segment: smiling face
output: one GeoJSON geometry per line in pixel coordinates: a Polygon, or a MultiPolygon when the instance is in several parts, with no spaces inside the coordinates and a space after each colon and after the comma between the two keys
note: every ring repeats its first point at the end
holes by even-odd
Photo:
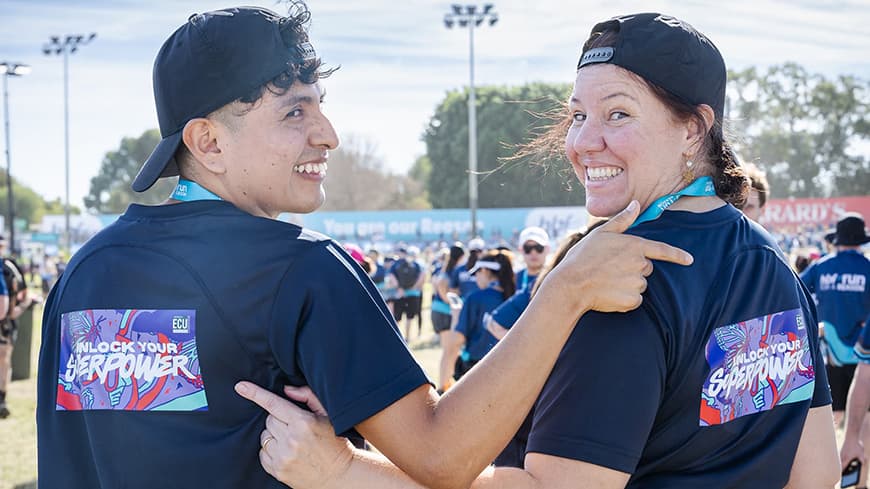
{"type": "Polygon", "coordinates": [[[305,213],[314,211],[323,203],[325,196],[322,184],[327,168],[328,150],[337,148],[339,142],[333,126],[321,110],[321,92],[318,85],[295,82],[285,94],[277,95],[266,89],[261,99],[252,105],[234,103],[223,109],[238,112],[220,117],[225,123],[216,124],[218,145],[225,170],[223,180],[234,204],[252,214],[273,218],[282,212],[305,213]]]}
{"type": "Polygon", "coordinates": [[[643,81],[623,68],[608,64],[599,64],[584,67],[578,71],[569,106],[572,120],[565,142],[566,153],[578,178],[586,188],[586,206],[591,215],[601,217],[613,216],[626,207],[631,200],[638,200],[643,210],[659,197],[673,192],[685,185],[682,177],[687,155],[692,155],[694,138],[689,123],[676,122],[669,108],[660,101],[643,81]]]}

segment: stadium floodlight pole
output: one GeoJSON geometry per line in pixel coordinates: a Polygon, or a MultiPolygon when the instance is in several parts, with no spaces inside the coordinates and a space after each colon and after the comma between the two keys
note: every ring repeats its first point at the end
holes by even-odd
{"type": "Polygon", "coordinates": [[[67,252],[71,251],[70,216],[69,189],[69,117],[68,102],[69,98],[68,81],[68,61],[69,55],[75,53],[81,45],[87,44],[94,40],[96,33],[90,33],[87,37],[83,35],[73,35],[57,36],[51,36],[49,42],[43,46],[43,53],[48,56],[53,55],[63,55],[64,65],[64,120],[65,164],[65,203],[64,207],[65,221],[64,242],[67,252]]]}
{"type": "Polygon", "coordinates": [[[494,4],[487,3],[481,8],[475,5],[466,5],[452,4],[451,11],[444,15],[444,23],[447,28],[452,28],[456,25],[468,28],[469,36],[469,89],[468,112],[469,140],[469,205],[471,213],[471,237],[477,236],[477,215],[478,193],[477,168],[477,146],[476,101],[474,83],[474,29],[485,22],[490,26],[494,26],[498,20],[498,15],[494,10],[494,4]]]}
{"type": "Polygon", "coordinates": [[[20,63],[2,61],[0,64],[0,72],[3,76],[4,123],[6,157],[7,169],[7,186],[9,217],[9,240],[10,244],[9,248],[11,253],[15,254],[15,239],[14,226],[15,212],[11,168],[10,131],[10,123],[8,99],[8,78],[12,76],[23,76],[31,73],[31,67],[20,63]]]}

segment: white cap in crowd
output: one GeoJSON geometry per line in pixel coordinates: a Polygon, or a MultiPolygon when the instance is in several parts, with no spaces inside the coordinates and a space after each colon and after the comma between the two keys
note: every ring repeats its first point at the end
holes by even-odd
{"type": "Polygon", "coordinates": [[[468,273],[471,275],[473,275],[478,271],[483,268],[485,268],[496,272],[501,269],[501,265],[497,262],[491,261],[478,260],[468,273]]]}
{"type": "Polygon", "coordinates": [[[532,241],[544,246],[549,246],[550,240],[548,233],[543,228],[535,226],[527,227],[520,232],[518,246],[521,247],[528,241],[532,241]]]}
{"type": "Polygon", "coordinates": [[[486,246],[484,240],[478,237],[470,240],[468,243],[467,247],[469,251],[474,250],[478,250],[482,251],[486,249],[486,246]]]}

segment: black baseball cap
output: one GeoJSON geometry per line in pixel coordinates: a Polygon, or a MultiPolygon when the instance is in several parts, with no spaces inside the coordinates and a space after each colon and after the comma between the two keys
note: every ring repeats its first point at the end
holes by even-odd
{"type": "Polygon", "coordinates": [[[578,70],[587,65],[599,63],[611,63],[626,69],[669,92],[681,100],[692,105],[706,104],[712,108],[718,121],[723,119],[727,72],[724,61],[718,49],[708,38],[680,19],[658,13],[642,13],[621,16],[596,24],[591,31],[590,37],[612,30],[617,38],[611,47],[600,47],[588,49],[583,52],[577,66],[578,70]]]}
{"type": "Polygon", "coordinates": [[[178,167],[174,156],[181,142],[183,127],[192,119],[204,116],[264,85],[294,64],[301,64],[317,56],[305,35],[296,45],[287,46],[280,32],[281,24],[292,20],[267,9],[256,7],[238,7],[191,15],[187,22],[175,31],[163,45],[156,58],[153,70],[153,86],[160,131],[162,139],[143,165],[132,184],[133,191],[147,191],[159,178],[178,175],[178,167]]]}

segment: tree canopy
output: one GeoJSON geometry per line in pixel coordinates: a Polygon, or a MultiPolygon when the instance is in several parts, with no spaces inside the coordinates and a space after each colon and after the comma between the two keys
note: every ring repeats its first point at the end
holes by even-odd
{"type": "MultiPolygon", "coordinates": [[[[510,160],[520,144],[527,142],[531,134],[552,123],[540,115],[558,107],[567,99],[571,87],[567,84],[533,83],[517,87],[484,86],[476,88],[478,167],[478,204],[481,208],[568,205],[581,205],[584,200],[584,193],[566,162],[561,159],[536,161],[510,160]]],[[[426,186],[433,208],[460,208],[468,206],[468,90],[454,90],[438,105],[423,135],[431,168],[426,186]]]]}
{"type": "Polygon", "coordinates": [[[123,213],[130,203],[155,204],[162,202],[169,196],[176,183],[176,179],[170,178],[161,179],[147,191],[142,193],[134,192],[130,186],[141,166],[161,139],[158,129],[150,129],[138,137],[126,137],[122,139],[118,149],[110,151],[104,156],[98,174],[91,179],[89,194],[83,199],[87,208],[100,213],[123,213]]]}
{"type": "Polygon", "coordinates": [[[811,72],[792,62],[759,71],[755,67],[729,73],[729,110],[727,115],[737,141],[739,154],[767,171],[772,197],[829,197],[867,194],[870,189],[870,95],[870,82],[848,75],[841,75],[832,79],[811,72]]]}

